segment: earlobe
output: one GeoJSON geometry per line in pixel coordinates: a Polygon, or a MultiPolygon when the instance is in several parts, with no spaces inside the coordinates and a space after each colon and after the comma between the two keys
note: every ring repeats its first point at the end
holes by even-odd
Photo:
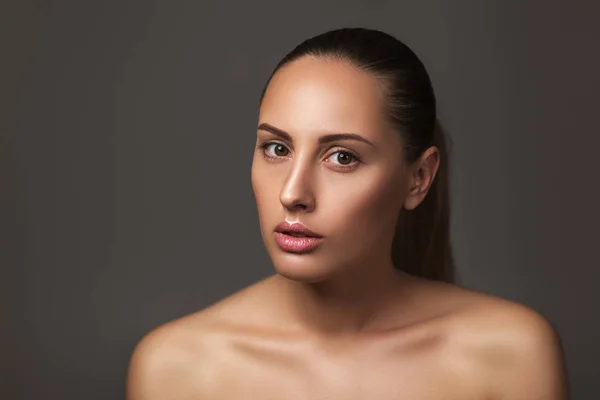
{"type": "Polygon", "coordinates": [[[439,164],[439,153],[436,147],[432,147],[425,152],[413,167],[414,168],[411,173],[411,180],[403,206],[404,210],[413,210],[424,200],[435,178],[439,164]]]}
{"type": "Polygon", "coordinates": [[[421,195],[423,191],[423,183],[422,179],[419,175],[419,171],[416,171],[412,177],[403,205],[404,210],[411,210],[415,208],[419,205],[422,200],[423,196],[421,195]]]}
{"type": "Polygon", "coordinates": [[[407,195],[404,202],[403,207],[406,210],[412,210],[418,206],[422,201],[427,193],[427,189],[424,189],[423,185],[419,183],[416,183],[411,186],[407,195]]]}
{"type": "Polygon", "coordinates": [[[427,163],[423,163],[415,172],[403,206],[405,210],[410,210],[414,209],[423,201],[427,194],[435,177],[436,171],[431,169],[427,163]]]}

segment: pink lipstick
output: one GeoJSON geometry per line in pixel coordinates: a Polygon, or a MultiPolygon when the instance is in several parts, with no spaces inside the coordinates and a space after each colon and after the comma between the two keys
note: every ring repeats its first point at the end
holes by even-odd
{"type": "Polygon", "coordinates": [[[296,253],[300,254],[310,252],[320,245],[324,240],[322,236],[314,232],[299,222],[297,223],[291,224],[287,222],[283,222],[276,226],[274,235],[276,242],[281,249],[287,252],[296,253]]]}

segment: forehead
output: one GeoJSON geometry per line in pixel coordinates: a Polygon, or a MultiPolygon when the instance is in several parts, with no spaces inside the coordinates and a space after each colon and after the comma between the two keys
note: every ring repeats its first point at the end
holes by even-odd
{"type": "Polygon", "coordinates": [[[387,125],[382,105],[382,91],[376,78],[344,61],[309,57],[304,57],[285,66],[275,74],[267,89],[260,108],[259,123],[266,122],[294,134],[328,131],[359,133],[372,138],[386,129],[387,125]]]}

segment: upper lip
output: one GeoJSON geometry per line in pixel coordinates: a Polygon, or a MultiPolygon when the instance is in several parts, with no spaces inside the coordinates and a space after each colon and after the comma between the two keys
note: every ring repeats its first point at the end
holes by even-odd
{"type": "Polygon", "coordinates": [[[309,237],[318,237],[316,238],[323,237],[304,226],[302,223],[298,222],[291,224],[285,221],[277,225],[274,231],[281,233],[295,233],[302,234],[309,237]]]}

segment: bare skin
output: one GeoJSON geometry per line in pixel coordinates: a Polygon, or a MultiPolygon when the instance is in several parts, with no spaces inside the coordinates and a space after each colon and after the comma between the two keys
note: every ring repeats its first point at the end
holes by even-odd
{"type": "Polygon", "coordinates": [[[128,384],[128,400],[181,399],[353,399],[493,400],[567,399],[562,357],[557,336],[545,319],[530,309],[511,302],[444,284],[414,280],[395,304],[397,317],[386,318],[359,332],[322,334],[303,328],[288,314],[282,312],[279,276],[274,276],[258,283],[198,313],[167,324],[149,334],[138,346],[132,359],[128,384]]]}
{"type": "Polygon", "coordinates": [[[563,355],[557,334],[547,320],[533,310],[516,303],[444,283],[428,281],[400,272],[393,267],[389,254],[395,219],[401,210],[410,211],[422,202],[435,178],[439,162],[439,152],[432,146],[413,165],[405,162],[399,135],[391,130],[383,113],[381,87],[375,78],[341,61],[306,58],[295,61],[275,74],[261,106],[252,176],[263,239],[277,273],[199,312],[164,325],[147,335],[138,345],[132,357],[127,384],[127,400],[211,399],[296,399],[543,400],[567,400],[563,355]],[[310,253],[297,254],[280,249],[274,239],[274,228],[282,221],[299,221],[324,237],[322,245],[310,253]],[[359,134],[360,140],[347,137],[321,138],[335,133],[359,134]]]}

